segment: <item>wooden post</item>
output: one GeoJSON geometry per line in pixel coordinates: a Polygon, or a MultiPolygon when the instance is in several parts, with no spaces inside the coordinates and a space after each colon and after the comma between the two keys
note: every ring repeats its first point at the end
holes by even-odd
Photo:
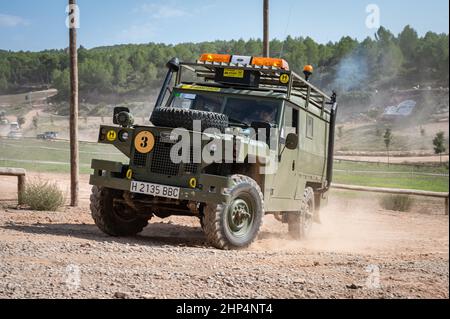
{"type": "Polygon", "coordinates": [[[448,217],[449,213],[449,198],[448,195],[445,199],[445,215],[447,215],[448,217]]]}
{"type": "Polygon", "coordinates": [[[24,175],[19,175],[18,178],[18,203],[19,205],[23,205],[24,204],[23,199],[23,194],[25,190],[26,178],[26,176],[24,175]]]}
{"type": "Polygon", "coordinates": [[[264,0],[264,4],[263,13],[264,17],[263,19],[264,23],[263,27],[264,29],[263,42],[263,56],[265,57],[269,57],[270,53],[270,49],[269,28],[269,0],[264,0]]]}
{"type": "Polygon", "coordinates": [[[78,207],[79,189],[79,164],[78,141],[78,67],[77,44],[77,31],[76,29],[77,21],[73,21],[77,18],[77,14],[75,14],[73,6],[76,5],[76,0],[69,0],[70,9],[69,12],[69,32],[70,44],[69,48],[70,54],[70,82],[71,86],[70,99],[70,148],[71,180],[71,199],[70,203],[72,207],[78,207]]]}

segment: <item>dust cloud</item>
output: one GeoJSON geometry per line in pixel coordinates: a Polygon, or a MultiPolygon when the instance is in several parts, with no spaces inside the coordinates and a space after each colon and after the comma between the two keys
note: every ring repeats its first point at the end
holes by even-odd
{"type": "Polygon", "coordinates": [[[331,86],[331,88],[335,90],[347,92],[355,89],[359,89],[366,81],[368,77],[368,68],[367,59],[364,57],[356,54],[352,54],[342,59],[339,63],[337,67],[336,74],[337,75],[331,86]]]}
{"type": "Polygon", "coordinates": [[[300,252],[304,253],[315,252],[377,254],[389,252],[408,251],[411,247],[411,238],[423,237],[424,241],[435,235],[431,229],[428,235],[427,225],[416,224],[420,216],[429,212],[425,206],[429,207],[432,211],[436,211],[437,206],[433,203],[415,207],[411,213],[384,211],[379,205],[377,196],[369,194],[353,195],[348,198],[346,193],[338,196],[331,196],[329,205],[321,211],[322,224],[314,224],[310,235],[306,240],[298,241],[291,239],[287,233],[287,225],[283,225],[271,216],[265,217],[261,235],[258,240],[250,249],[258,251],[273,251],[300,252]]]}

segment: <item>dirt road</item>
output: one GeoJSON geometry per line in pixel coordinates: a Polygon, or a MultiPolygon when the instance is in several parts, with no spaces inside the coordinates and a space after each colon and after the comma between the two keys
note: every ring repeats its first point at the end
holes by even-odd
{"type": "MultiPolygon", "coordinates": [[[[83,198],[82,207],[75,209],[67,207],[56,213],[16,210],[11,202],[0,201],[0,298],[236,298],[240,297],[255,298],[449,298],[449,217],[442,215],[442,203],[438,201],[420,201],[411,213],[399,213],[380,210],[375,197],[340,192],[332,194],[329,206],[323,212],[323,223],[316,226],[310,239],[303,242],[292,241],[286,236],[287,228],[270,217],[266,217],[261,235],[254,245],[244,251],[220,251],[207,246],[197,220],[189,218],[152,219],[151,223],[140,235],[133,238],[110,238],[100,232],[90,218],[87,197],[89,193],[87,177],[83,175],[81,193],[83,198]]],[[[0,177],[0,199],[14,196],[15,179],[0,177]]],[[[61,186],[67,185],[68,176],[44,174],[39,177],[58,180],[61,186]]]]}

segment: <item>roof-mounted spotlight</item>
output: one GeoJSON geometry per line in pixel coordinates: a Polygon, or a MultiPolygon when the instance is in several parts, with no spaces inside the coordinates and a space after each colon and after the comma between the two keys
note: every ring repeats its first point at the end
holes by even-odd
{"type": "Polygon", "coordinates": [[[309,79],[313,73],[314,69],[312,65],[306,65],[304,68],[303,72],[305,76],[306,81],[309,81],[309,79]]]}

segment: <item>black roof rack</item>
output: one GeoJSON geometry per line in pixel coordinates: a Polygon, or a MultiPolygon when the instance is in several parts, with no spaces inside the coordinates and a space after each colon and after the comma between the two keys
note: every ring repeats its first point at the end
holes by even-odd
{"type": "Polygon", "coordinates": [[[325,106],[332,103],[332,98],[316,87],[294,72],[275,67],[265,66],[249,65],[237,63],[211,62],[198,61],[196,62],[186,62],[180,63],[180,70],[177,76],[177,84],[180,84],[182,75],[183,67],[195,73],[199,78],[203,78],[206,84],[209,82],[215,82],[217,68],[236,69],[254,71],[260,73],[260,83],[259,88],[286,92],[288,99],[292,95],[304,98],[307,104],[306,107],[310,103],[315,105],[325,111],[325,106]],[[290,80],[285,84],[280,82],[280,77],[287,74],[290,80]]]}

